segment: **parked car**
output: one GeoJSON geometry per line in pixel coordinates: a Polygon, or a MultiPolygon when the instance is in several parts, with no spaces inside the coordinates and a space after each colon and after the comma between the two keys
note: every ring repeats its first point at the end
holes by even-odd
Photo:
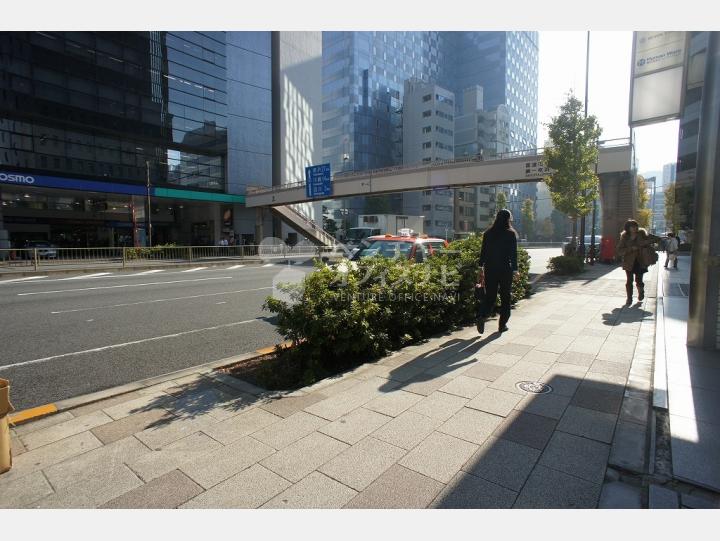
{"type": "MultiPolygon", "coordinates": [[[[567,255],[570,248],[572,244],[572,237],[570,236],[565,238],[565,241],[562,248],[563,254],[567,255]]],[[[587,251],[591,245],[592,235],[585,235],[585,241],[584,243],[587,251]]],[[[595,242],[596,250],[599,251],[600,244],[602,239],[601,235],[597,234],[595,236],[595,242]]],[[[578,235],[576,239],[578,246],[580,243],[580,236],[578,235]]]]}
{"type": "Polygon", "coordinates": [[[57,247],[49,242],[45,241],[28,241],[23,246],[24,249],[29,250],[24,252],[24,256],[28,259],[33,259],[33,252],[30,250],[36,249],[38,258],[53,259],[57,259],[57,247]]]}

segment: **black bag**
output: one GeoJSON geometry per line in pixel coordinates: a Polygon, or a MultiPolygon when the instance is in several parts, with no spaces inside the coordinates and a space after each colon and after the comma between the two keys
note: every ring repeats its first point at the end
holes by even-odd
{"type": "Polygon", "coordinates": [[[486,297],[486,290],[484,286],[482,287],[474,287],[475,305],[475,314],[476,318],[480,317],[482,309],[484,305],[486,297]]]}

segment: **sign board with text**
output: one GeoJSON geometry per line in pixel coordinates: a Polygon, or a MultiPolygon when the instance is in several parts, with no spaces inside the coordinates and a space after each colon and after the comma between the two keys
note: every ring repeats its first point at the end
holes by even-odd
{"type": "Polygon", "coordinates": [[[306,197],[311,198],[324,197],[332,195],[331,168],[329,163],[320,165],[310,166],[305,168],[306,184],[306,197]]]}
{"type": "Polygon", "coordinates": [[[682,104],[682,85],[687,53],[687,32],[634,31],[629,119],[629,126],[634,127],[679,118],[682,104]]]}

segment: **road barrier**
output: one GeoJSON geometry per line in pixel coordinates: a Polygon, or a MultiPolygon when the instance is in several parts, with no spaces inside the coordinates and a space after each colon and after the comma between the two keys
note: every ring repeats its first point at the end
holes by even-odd
{"type": "Polygon", "coordinates": [[[21,249],[0,249],[0,269],[27,270],[36,270],[78,266],[102,266],[123,268],[148,264],[231,261],[249,259],[276,259],[326,257],[338,250],[335,246],[320,246],[300,245],[292,246],[282,244],[271,244],[227,246],[170,246],[134,247],[59,248],[51,246],[21,249]]]}

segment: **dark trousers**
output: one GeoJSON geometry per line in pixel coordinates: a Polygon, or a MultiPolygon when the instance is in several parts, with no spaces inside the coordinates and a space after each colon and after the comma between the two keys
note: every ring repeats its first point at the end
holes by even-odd
{"type": "Polygon", "coordinates": [[[632,288],[633,282],[633,276],[635,283],[638,287],[644,286],[643,277],[643,272],[626,271],[626,287],[632,288]]]}
{"type": "Polygon", "coordinates": [[[511,292],[513,273],[511,270],[505,271],[499,271],[485,270],[485,287],[486,293],[484,301],[480,311],[480,316],[484,318],[488,318],[493,310],[497,297],[499,291],[501,302],[499,313],[500,317],[499,326],[504,326],[510,318],[511,292]]]}

